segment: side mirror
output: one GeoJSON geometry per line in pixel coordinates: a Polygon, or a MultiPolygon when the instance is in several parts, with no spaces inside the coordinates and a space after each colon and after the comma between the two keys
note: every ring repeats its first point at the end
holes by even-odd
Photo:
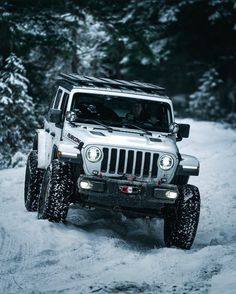
{"type": "Polygon", "coordinates": [[[61,122],[62,114],[62,110],[56,109],[50,109],[49,114],[49,121],[53,123],[58,124],[61,122]]]}
{"type": "Polygon", "coordinates": [[[76,122],[77,118],[77,115],[75,111],[67,111],[66,114],[66,120],[70,122],[71,123],[76,122]]]}
{"type": "Polygon", "coordinates": [[[190,129],[190,125],[188,124],[179,124],[179,131],[177,133],[177,141],[181,141],[183,137],[184,138],[188,138],[189,136],[190,129]]]}

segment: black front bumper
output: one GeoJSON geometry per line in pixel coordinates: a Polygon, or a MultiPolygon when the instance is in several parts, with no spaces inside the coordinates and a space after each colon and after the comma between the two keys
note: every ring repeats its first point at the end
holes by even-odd
{"type": "Polygon", "coordinates": [[[164,184],[159,185],[159,186],[155,183],[151,183],[144,182],[123,180],[119,179],[90,176],[83,176],[85,175],[79,177],[77,182],[79,195],[78,194],[78,198],[83,202],[89,205],[94,206],[101,206],[109,208],[116,208],[134,210],[160,210],[166,206],[166,205],[175,203],[176,197],[175,199],[171,199],[166,196],[166,192],[169,191],[178,193],[178,189],[176,185],[164,184]],[[81,188],[81,182],[85,182],[89,183],[89,189],[85,189],[81,188]]]}

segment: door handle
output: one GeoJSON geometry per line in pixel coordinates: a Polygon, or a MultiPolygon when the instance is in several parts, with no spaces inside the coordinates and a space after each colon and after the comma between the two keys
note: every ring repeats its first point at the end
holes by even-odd
{"type": "Polygon", "coordinates": [[[53,137],[55,137],[55,132],[51,132],[50,135],[53,137]]]}

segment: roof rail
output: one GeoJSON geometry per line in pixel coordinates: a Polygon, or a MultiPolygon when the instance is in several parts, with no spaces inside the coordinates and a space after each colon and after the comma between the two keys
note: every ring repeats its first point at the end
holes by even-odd
{"type": "Polygon", "coordinates": [[[96,86],[101,87],[108,86],[112,88],[119,89],[139,90],[140,91],[155,94],[164,94],[165,90],[164,88],[148,83],[143,83],[136,81],[127,81],[115,79],[103,78],[97,78],[88,76],[84,76],[76,74],[70,74],[60,73],[59,75],[63,80],[68,82],[71,84],[76,85],[80,85],[96,87],[96,86]]]}

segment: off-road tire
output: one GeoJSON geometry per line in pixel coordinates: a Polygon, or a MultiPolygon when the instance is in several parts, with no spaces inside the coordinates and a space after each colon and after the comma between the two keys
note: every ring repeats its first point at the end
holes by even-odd
{"type": "Polygon", "coordinates": [[[68,164],[60,162],[54,159],[46,171],[43,180],[42,187],[39,199],[38,208],[38,219],[48,219],[49,221],[56,222],[65,221],[68,211],[69,205],[73,192],[73,182],[71,172],[71,166],[68,164]]]}
{"type": "Polygon", "coordinates": [[[166,211],[164,219],[164,240],[167,247],[174,246],[183,249],[190,249],[194,240],[196,233],[198,225],[200,213],[200,194],[198,188],[192,185],[187,184],[178,187],[179,191],[179,196],[176,201],[174,207],[169,207],[166,211]]]}
{"type": "Polygon", "coordinates": [[[44,171],[45,170],[39,169],[37,168],[38,162],[38,152],[33,150],[30,153],[27,160],[25,178],[24,197],[24,201],[26,209],[29,211],[37,211],[38,201],[40,193],[44,171]]]}

